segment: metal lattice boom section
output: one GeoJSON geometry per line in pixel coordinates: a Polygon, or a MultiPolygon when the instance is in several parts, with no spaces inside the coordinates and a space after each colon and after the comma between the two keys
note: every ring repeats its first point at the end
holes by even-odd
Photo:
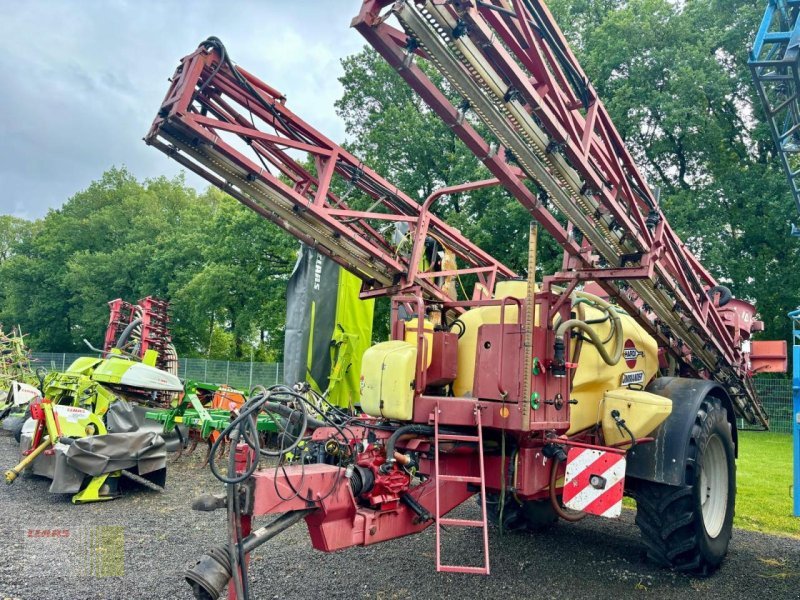
{"type": "Polygon", "coordinates": [[[718,283],[690,253],[666,221],[655,198],[544,3],[538,0],[502,0],[402,1],[392,4],[384,0],[366,0],[353,24],[508,189],[563,246],[569,258],[560,277],[573,282],[595,280],[677,357],[684,373],[715,378],[729,391],[738,411],[749,421],[767,421],[755,392],[742,342],[749,338],[753,312],[743,301],[722,309],[716,305],[712,294],[718,283]],[[413,63],[420,56],[435,66],[462,100],[456,105],[413,63]],[[504,171],[499,159],[519,167],[541,190],[535,198],[504,171]],[[546,207],[552,206],[571,223],[565,232],[546,207]],[[476,118],[491,131],[491,136],[481,136],[471,124],[476,118]],[[400,21],[401,31],[388,25],[389,15],[400,21]]]}
{"type": "Polygon", "coordinates": [[[750,54],[749,66],[772,132],[774,142],[782,161],[798,211],[800,211],[800,18],[800,0],[770,0],[750,54]]]}
{"type": "MultiPolygon", "coordinates": [[[[343,149],[287,109],[283,94],[225,59],[225,49],[216,39],[216,46],[206,44],[181,61],[159,114],[145,140],[307,244],[320,251],[363,280],[362,297],[388,295],[417,285],[427,297],[444,301],[451,299],[445,288],[447,281],[465,274],[474,274],[485,289],[491,291],[497,278],[514,278],[514,273],[433,214],[343,149]],[[446,261],[420,268],[425,240],[431,239],[455,255],[456,265],[446,261]],[[354,208],[345,201],[352,191],[366,208],[354,208]],[[333,191],[336,179],[347,191],[338,197],[333,191]],[[408,231],[398,242],[397,231],[408,231]]],[[[496,183],[488,180],[471,186],[455,186],[453,193],[496,183]]]]}

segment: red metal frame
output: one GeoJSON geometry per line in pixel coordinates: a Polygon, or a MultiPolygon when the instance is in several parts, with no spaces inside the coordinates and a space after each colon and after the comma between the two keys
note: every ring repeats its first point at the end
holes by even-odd
{"type": "Polygon", "coordinates": [[[244,87],[227,65],[219,66],[221,56],[215,51],[201,48],[183,59],[146,140],[251,208],[363,279],[362,297],[390,295],[417,285],[427,297],[443,301],[452,299],[436,282],[437,278],[474,274],[485,288],[492,290],[498,277],[514,277],[514,273],[429,211],[433,199],[444,194],[459,193],[481,187],[471,184],[440,190],[422,206],[289,110],[281,93],[242,69],[237,69],[251,88],[244,87]],[[415,234],[422,229],[456,254],[459,265],[454,271],[434,267],[419,269],[425,237],[415,234]],[[410,239],[421,240],[401,254],[379,229],[388,223],[408,224],[410,239]],[[354,191],[357,197],[352,206],[344,200],[354,191]],[[338,186],[346,191],[340,195],[333,192],[338,186]]]}
{"type": "Polygon", "coordinates": [[[167,359],[166,352],[167,347],[171,342],[171,337],[168,327],[168,302],[149,296],[137,302],[142,311],[141,356],[144,356],[145,352],[152,349],[158,353],[157,365],[161,368],[165,368],[167,359]]]}
{"type": "Polygon", "coordinates": [[[539,0],[512,0],[511,5],[501,0],[455,0],[451,2],[397,2],[387,11],[393,0],[365,0],[353,25],[505,186],[565,249],[565,269],[557,279],[566,282],[595,280],[677,358],[685,375],[715,377],[727,388],[740,412],[750,421],[768,422],[750,380],[749,359],[741,344],[749,339],[752,320],[744,321],[734,309],[717,307],[707,292],[718,284],[689,251],[667,223],[654,196],[544,3],[539,0]],[[413,61],[419,57],[431,59],[457,91],[484,90],[464,99],[503,143],[498,146],[478,133],[465,117],[463,105],[456,106],[413,61]],[[547,168],[522,160],[525,143],[507,147],[522,138],[512,114],[527,114],[548,140],[546,151],[539,151],[547,168]],[[535,180],[553,203],[572,210],[581,202],[590,209],[571,213],[584,238],[579,244],[573,234],[572,222],[565,230],[546,207],[520,180],[523,175],[535,180]],[[486,81],[471,67],[479,63],[505,95],[490,101],[486,81]],[[403,29],[393,28],[386,20],[390,12],[398,17],[403,29]],[[581,91],[571,83],[581,79],[581,91]],[[493,110],[503,118],[487,116],[493,110]],[[522,163],[522,170],[508,163],[522,163]]]}
{"type": "MultiPolygon", "coordinates": [[[[522,501],[549,498],[551,476],[563,469],[552,452],[572,446],[621,453],[625,450],[603,446],[602,433],[591,429],[570,438],[570,378],[560,369],[552,369],[555,340],[552,322],[569,320],[571,294],[581,282],[595,281],[680,361],[682,374],[719,378],[746,419],[767,422],[750,382],[749,356],[743,347],[754,329],[754,308],[741,300],[720,309],[707,295],[717,284],[671,230],[609,117],[540,0],[470,0],[399,2],[392,7],[404,30],[387,24],[389,0],[366,0],[353,25],[443,119],[492,174],[493,178],[440,189],[419,204],[287,109],[283,94],[251,75],[222,61],[218,50],[202,47],[182,60],[146,140],[294,236],[322,252],[363,280],[362,297],[392,296],[392,339],[405,340],[406,324],[416,318],[417,357],[412,423],[433,425],[435,434],[396,440],[394,456],[384,450],[391,431],[354,422],[347,426],[350,468],[368,469],[373,482],[355,497],[342,468],[321,463],[254,472],[248,483],[254,503],[242,520],[248,530],[251,517],[318,507],[306,519],[314,547],[325,551],[370,544],[421,531],[428,526],[402,497],[439,518],[480,490],[506,489],[508,473],[514,472],[513,494],[522,501]],[[436,201],[444,194],[464,193],[499,184],[519,200],[565,250],[562,272],[543,281],[541,290],[525,300],[492,298],[496,279],[515,275],[431,212],[436,201]],[[455,311],[491,306],[500,307],[500,323],[479,326],[473,397],[449,397],[428,386],[426,310],[455,311]],[[432,61],[469,103],[456,105],[414,63],[418,56],[432,61]],[[422,267],[427,237],[432,237],[458,257],[455,270],[439,264],[422,267]],[[471,300],[450,297],[445,281],[463,275],[475,275],[477,282],[471,300]],[[484,428],[493,444],[512,442],[514,455],[482,450],[484,428]],[[385,225],[407,228],[408,245],[388,239],[385,225]],[[483,137],[464,113],[474,110],[494,135],[483,137]],[[419,486],[397,462],[417,460],[419,486]],[[460,437],[481,442],[444,448],[437,442],[460,437]],[[464,64],[466,54],[481,64],[486,80],[464,64]],[[517,322],[506,322],[507,304],[517,303],[517,322]],[[551,202],[569,220],[565,227],[548,207],[551,202]],[[530,358],[536,358],[541,368],[525,372],[530,358]],[[545,136],[546,148],[535,151],[534,142],[545,136]],[[438,435],[440,425],[458,433],[438,435]],[[410,321],[397,318],[401,304],[410,321]],[[584,80],[583,89],[574,89],[575,78],[584,80]]],[[[324,426],[313,431],[311,443],[341,442],[342,431],[324,426]]],[[[567,335],[565,356],[571,356],[567,335]]]]}
{"type": "Polygon", "coordinates": [[[122,332],[133,318],[134,306],[119,298],[109,302],[110,314],[107,329],[105,336],[103,350],[108,351],[115,347],[116,342],[122,332]]]}
{"type": "Polygon", "coordinates": [[[135,305],[118,298],[109,302],[110,314],[103,349],[108,352],[115,347],[121,333],[135,319],[137,308],[141,314],[142,321],[141,330],[141,341],[138,352],[140,358],[144,356],[146,351],[152,349],[159,354],[155,365],[162,369],[169,370],[170,357],[166,351],[171,342],[171,335],[169,331],[168,301],[149,296],[138,301],[135,305]]]}

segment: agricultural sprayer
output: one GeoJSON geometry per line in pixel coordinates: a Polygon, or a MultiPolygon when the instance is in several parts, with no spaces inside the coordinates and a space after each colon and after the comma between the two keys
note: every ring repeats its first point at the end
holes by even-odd
{"type": "Polygon", "coordinates": [[[768,421],[752,382],[754,371],[779,370],[786,362],[751,337],[763,328],[752,305],[735,297],[703,267],[677,236],[544,3],[538,0],[365,1],[352,24],[489,171],[489,178],[440,189],[419,203],[290,111],[282,93],[236,65],[219,39],[209,38],[181,61],[146,141],[359,277],[362,298],[391,297],[391,339],[365,351],[360,371],[360,414],[310,421],[306,399],[295,390],[277,387],[252,395],[220,437],[239,445],[226,470],[210,461],[228,494],[198,499],[195,509],[229,511],[229,541],[205,554],[186,574],[197,598],[217,598],[230,580],[237,598],[248,597],[247,554],[294,523],[305,519],[314,548],[325,551],[381,542],[435,527],[437,571],[489,574],[488,524],[534,530],[561,520],[619,516],[624,494],[637,499],[637,520],[649,557],[659,564],[693,574],[711,574],[724,559],[732,533],[738,418],[767,427],[768,421]],[[436,215],[437,200],[491,186],[500,186],[529,211],[532,221],[527,279],[518,276],[436,215]],[[259,414],[280,410],[302,426],[285,434],[276,469],[257,470],[259,458],[277,454],[260,446],[253,425],[259,414]],[[458,566],[441,555],[441,540],[447,528],[470,527],[481,533],[482,563],[458,566]],[[565,249],[562,270],[537,282],[534,278],[539,227],[565,249]],[[454,518],[447,514],[475,495],[479,502],[478,518],[454,518]],[[468,275],[477,281],[471,296],[455,296],[451,281],[468,275]],[[353,188],[367,201],[354,208],[334,190],[353,188]],[[402,227],[414,243],[400,248],[392,232],[402,227]],[[278,514],[272,522],[254,529],[253,518],[278,514]],[[418,64],[421,60],[440,73],[435,82],[418,64]]]}

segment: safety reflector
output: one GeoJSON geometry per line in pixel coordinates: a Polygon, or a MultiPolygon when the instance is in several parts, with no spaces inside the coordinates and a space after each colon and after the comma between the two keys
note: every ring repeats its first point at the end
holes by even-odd
{"type": "Polygon", "coordinates": [[[609,518],[619,517],[621,513],[626,463],[624,454],[591,449],[573,448],[569,449],[563,491],[563,501],[565,506],[571,509],[609,518]]]}

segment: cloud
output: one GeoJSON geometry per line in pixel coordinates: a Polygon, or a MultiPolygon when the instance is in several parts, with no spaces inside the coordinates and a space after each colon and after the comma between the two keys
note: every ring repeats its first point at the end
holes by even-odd
{"type": "MultiPolygon", "coordinates": [[[[139,178],[177,174],[179,166],[140,141],[155,116],[177,62],[209,35],[221,37],[235,61],[287,95],[290,108],[334,140],[344,140],[344,126],[335,114],[333,103],[341,95],[339,59],[362,48],[363,40],[348,25],[360,6],[358,1],[305,0],[300,2],[199,0],[194,2],[162,1],[85,0],[69,3],[46,1],[6,4],[0,22],[0,70],[4,75],[4,88],[0,108],[0,212],[34,219],[57,207],[113,165],[126,166],[139,178]]],[[[197,188],[206,185],[201,179],[191,174],[186,180],[197,188]]]]}

